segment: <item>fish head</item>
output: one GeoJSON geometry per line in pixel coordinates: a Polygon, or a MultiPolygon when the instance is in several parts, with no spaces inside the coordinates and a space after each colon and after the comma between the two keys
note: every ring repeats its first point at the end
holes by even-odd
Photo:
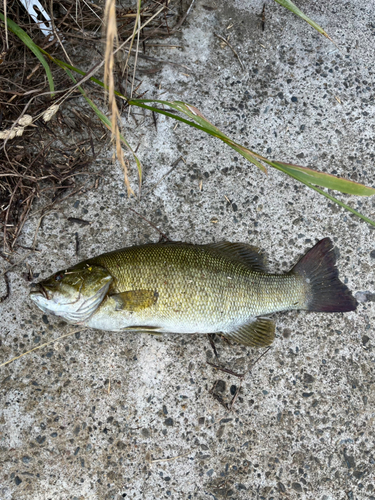
{"type": "Polygon", "coordinates": [[[69,269],[57,272],[48,278],[36,284],[33,284],[30,293],[30,297],[43,312],[59,316],[72,323],[82,323],[90,317],[100,305],[106,295],[113,278],[105,268],[98,265],[93,265],[85,263],[81,263],[69,269]]]}

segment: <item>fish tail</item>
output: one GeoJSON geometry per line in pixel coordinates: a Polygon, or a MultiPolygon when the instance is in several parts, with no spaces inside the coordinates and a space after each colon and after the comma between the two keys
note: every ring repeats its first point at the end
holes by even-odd
{"type": "Polygon", "coordinates": [[[323,312],[343,312],[352,311],[356,309],[358,303],[351,293],[347,286],[341,282],[338,276],[338,271],[336,267],[336,258],[333,247],[333,244],[330,238],[325,238],[320,241],[310,250],[301,259],[292,270],[291,273],[300,276],[303,280],[306,292],[306,300],[305,309],[312,311],[323,312]]]}

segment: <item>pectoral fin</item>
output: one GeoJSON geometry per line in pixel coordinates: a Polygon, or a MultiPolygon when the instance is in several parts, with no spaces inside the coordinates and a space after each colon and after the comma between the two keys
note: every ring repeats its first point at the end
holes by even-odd
{"type": "Polygon", "coordinates": [[[111,298],[115,300],[116,304],[115,311],[123,310],[136,312],[149,307],[156,303],[158,299],[158,292],[154,290],[133,290],[131,291],[127,291],[111,295],[111,298]]]}
{"type": "Polygon", "coordinates": [[[275,324],[272,320],[265,318],[257,318],[252,322],[242,326],[232,332],[222,334],[227,338],[247,346],[258,347],[263,347],[272,344],[275,334],[275,324]]]}

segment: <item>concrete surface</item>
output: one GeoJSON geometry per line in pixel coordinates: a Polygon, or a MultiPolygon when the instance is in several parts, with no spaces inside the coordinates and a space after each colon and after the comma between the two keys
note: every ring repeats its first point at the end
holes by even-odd
{"type": "MultiPolygon", "coordinates": [[[[358,500],[375,498],[374,465],[375,380],[374,375],[374,229],[274,170],[266,176],[218,141],[159,116],[156,131],[150,115],[139,114],[125,126],[128,137],[137,149],[145,170],[142,200],[127,200],[119,167],[110,165],[110,151],[97,164],[98,172],[104,165],[107,174],[97,189],[68,199],[45,217],[38,234],[38,250],[11,272],[11,298],[1,306],[1,362],[72,330],[56,318],[44,316],[28,299],[27,264],[40,278],[103,251],[159,239],[159,234],[126,207],[133,207],[175,240],[202,243],[224,240],[250,242],[268,252],[271,271],[286,272],[304,251],[321,238],[330,235],[338,248],[340,275],[362,301],[356,312],[332,315],[300,312],[277,314],[277,338],[271,350],[250,370],[260,351],[217,342],[220,360],[228,369],[247,373],[233,410],[228,412],[210,393],[212,386],[228,402],[239,385],[237,377],[213,369],[205,361],[215,362],[207,337],[166,334],[161,339],[141,334],[114,334],[89,329],[45,347],[1,368],[0,498],[4,500],[95,499],[274,499],[358,500]],[[66,217],[80,217],[92,223],[83,227],[68,222],[66,217]],[[155,187],[180,155],[185,159],[155,187]],[[75,255],[75,232],[80,240],[79,256],[75,255]]],[[[296,0],[301,8],[329,31],[343,52],[274,2],[266,1],[266,25],[263,33],[260,25],[263,0],[226,2],[198,0],[180,34],[169,40],[183,49],[155,49],[150,55],[186,65],[189,69],[165,65],[162,72],[143,78],[142,88],[150,96],[185,100],[197,106],[211,121],[240,142],[270,157],[314,167],[374,185],[374,2],[296,0]],[[222,48],[214,33],[227,36],[246,67],[244,72],[229,47],[222,48]]],[[[339,196],[354,207],[375,219],[375,200],[339,196]]],[[[31,246],[38,219],[35,215],[24,228],[21,244],[31,246]]],[[[14,257],[15,262],[28,253],[21,248],[14,257]]]]}

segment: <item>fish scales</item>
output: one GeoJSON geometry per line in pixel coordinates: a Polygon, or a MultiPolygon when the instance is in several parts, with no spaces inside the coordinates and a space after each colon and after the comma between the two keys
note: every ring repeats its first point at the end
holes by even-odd
{"type": "MultiPolygon", "coordinates": [[[[150,289],[157,291],[158,299],[151,307],[126,315],[126,319],[132,323],[126,326],[146,324],[150,326],[158,326],[181,333],[198,332],[229,331],[250,318],[286,309],[295,308],[305,300],[303,281],[292,275],[269,275],[253,271],[242,263],[227,259],[223,254],[211,248],[180,244],[156,244],[129,248],[87,260],[89,264],[98,264],[106,268],[115,279],[109,293],[120,293],[126,290],[150,289]]],[[[93,326],[112,311],[112,323],[118,325],[124,315],[114,312],[109,298],[91,319],[88,324],[93,326]]]]}
{"type": "Polygon", "coordinates": [[[206,245],[195,245],[171,242],[130,247],[94,257],[53,275],[49,278],[32,286],[30,296],[42,311],[61,316],[72,323],[110,331],[129,330],[153,333],[171,332],[180,333],[221,333],[228,338],[247,345],[260,347],[271,344],[274,339],[275,323],[264,316],[274,312],[295,309],[326,312],[345,312],[355,310],[357,303],[348,288],[339,280],[333,245],[328,237],[319,242],[286,274],[267,274],[263,257],[258,250],[246,244],[225,242],[206,245]]]}

